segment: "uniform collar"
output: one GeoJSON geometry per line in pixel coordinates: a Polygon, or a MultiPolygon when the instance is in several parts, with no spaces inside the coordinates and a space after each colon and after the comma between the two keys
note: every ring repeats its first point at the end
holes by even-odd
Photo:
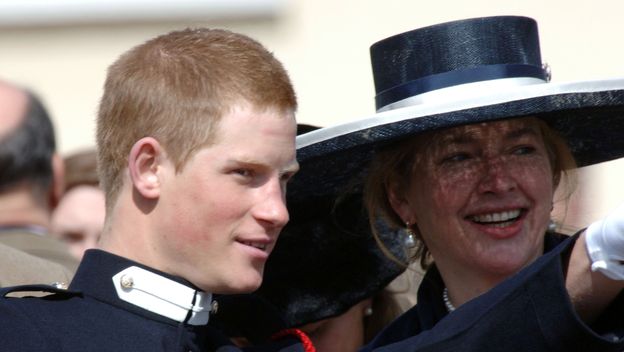
{"type": "Polygon", "coordinates": [[[183,322],[193,325],[206,325],[212,308],[215,312],[217,302],[212,300],[212,294],[203,292],[183,278],[168,274],[133,261],[98,249],[91,249],[86,251],[72,282],[68,289],[79,292],[85,296],[90,296],[100,301],[143,316],[172,324],[176,322],[183,322]]]}
{"type": "Polygon", "coordinates": [[[212,299],[212,294],[199,291],[137,266],[131,266],[119,272],[112,277],[113,284],[120,299],[147,310],[180,322],[186,322],[191,325],[204,325],[208,323],[212,299]]]}

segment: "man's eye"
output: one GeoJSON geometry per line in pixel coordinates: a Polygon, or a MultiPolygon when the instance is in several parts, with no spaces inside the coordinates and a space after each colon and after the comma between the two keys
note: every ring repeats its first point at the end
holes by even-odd
{"type": "Polygon", "coordinates": [[[233,171],[235,174],[246,178],[251,177],[253,174],[252,170],[246,169],[237,169],[233,171]]]}

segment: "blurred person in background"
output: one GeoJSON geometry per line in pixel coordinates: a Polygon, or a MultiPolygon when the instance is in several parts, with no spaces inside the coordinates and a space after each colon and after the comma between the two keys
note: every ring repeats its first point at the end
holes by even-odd
{"type": "MultiPolygon", "coordinates": [[[[34,256],[9,246],[0,243],[0,287],[4,287],[20,285],[42,284],[54,286],[60,288],[67,287],[74,273],[58,263],[34,256]]],[[[32,295],[32,292],[27,292],[22,295],[32,295]]]]}
{"type": "Polygon", "coordinates": [[[71,153],[64,158],[65,172],[65,189],[52,217],[52,235],[58,238],[67,244],[72,255],[80,261],[85,250],[95,247],[100,236],[104,222],[105,214],[105,199],[104,192],[100,187],[97,172],[97,161],[95,148],[71,153]]]}
{"type": "MultiPolygon", "coordinates": [[[[22,88],[8,82],[0,81],[0,243],[25,252],[31,255],[55,262],[63,266],[72,274],[75,270],[78,262],[70,255],[65,244],[50,236],[51,218],[52,211],[58,204],[63,186],[63,162],[56,152],[56,145],[53,124],[42,102],[33,94],[22,88]]],[[[3,266],[1,270],[12,270],[3,266]]]]}

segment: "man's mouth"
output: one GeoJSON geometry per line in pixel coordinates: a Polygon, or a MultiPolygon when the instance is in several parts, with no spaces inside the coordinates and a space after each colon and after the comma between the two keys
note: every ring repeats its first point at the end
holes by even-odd
{"type": "Polygon", "coordinates": [[[508,226],[520,218],[525,210],[523,209],[515,209],[506,211],[491,213],[469,216],[470,220],[478,224],[483,225],[501,228],[508,226]]]}
{"type": "Polygon", "coordinates": [[[267,244],[263,243],[252,242],[248,241],[241,241],[242,244],[252,247],[265,251],[267,248],[267,244]]]}

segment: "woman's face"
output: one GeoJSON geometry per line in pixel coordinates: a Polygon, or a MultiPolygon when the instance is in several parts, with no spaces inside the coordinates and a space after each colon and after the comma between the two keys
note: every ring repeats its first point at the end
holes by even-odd
{"type": "Polygon", "coordinates": [[[482,279],[498,281],[514,273],[534,260],[543,252],[543,236],[549,220],[554,189],[552,168],[537,120],[532,117],[458,127],[439,132],[418,156],[406,192],[391,192],[391,203],[401,218],[417,227],[441,271],[476,275],[482,279]]]}

